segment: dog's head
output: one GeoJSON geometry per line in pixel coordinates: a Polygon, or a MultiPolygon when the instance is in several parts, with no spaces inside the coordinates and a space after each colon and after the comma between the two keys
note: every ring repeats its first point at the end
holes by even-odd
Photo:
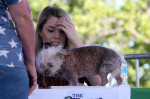
{"type": "Polygon", "coordinates": [[[36,66],[38,71],[45,76],[54,76],[56,74],[59,69],[61,69],[62,63],[63,65],[64,58],[62,58],[62,54],[59,53],[63,51],[61,50],[63,50],[61,46],[58,47],[49,47],[46,49],[47,48],[42,48],[39,52],[36,58],[36,66]]]}

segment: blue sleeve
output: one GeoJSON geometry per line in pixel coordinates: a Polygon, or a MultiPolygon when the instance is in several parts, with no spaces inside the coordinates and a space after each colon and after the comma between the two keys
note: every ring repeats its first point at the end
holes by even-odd
{"type": "Polygon", "coordinates": [[[18,3],[22,1],[23,0],[4,0],[5,4],[8,5],[13,5],[18,3]]]}

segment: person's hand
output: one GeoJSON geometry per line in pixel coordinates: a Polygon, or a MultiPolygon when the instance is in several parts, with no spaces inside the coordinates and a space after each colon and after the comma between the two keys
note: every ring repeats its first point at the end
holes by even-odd
{"type": "Polygon", "coordinates": [[[76,32],[74,25],[69,18],[63,17],[59,19],[56,23],[57,28],[63,31],[64,31],[64,32],[68,38],[74,45],[75,47],[79,47],[83,46],[83,44],[81,40],[79,38],[76,32]]]}
{"type": "Polygon", "coordinates": [[[29,90],[28,94],[31,95],[31,94],[36,87],[37,83],[37,75],[35,65],[30,65],[26,66],[27,68],[27,70],[29,78],[29,90]]]}

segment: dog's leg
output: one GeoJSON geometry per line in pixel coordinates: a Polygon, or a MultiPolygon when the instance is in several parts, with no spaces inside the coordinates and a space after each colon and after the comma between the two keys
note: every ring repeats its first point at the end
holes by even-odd
{"type": "Polygon", "coordinates": [[[117,76],[119,77],[115,78],[117,81],[118,85],[121,85],[123,80],[121,77],[122,76],[117,76]]]}
{"type": "Polygon", "coordinates": [[[116,81],[117,79],[117,84],[120,85],[122,84],[123,80],[120,75],[120,73],[116,76],[115,77],[116,81]]]}
{"type": "Polygon", "coordinates": [[[73,86],[73,82],[71,77],[68,77],[66,78],[69,83],[70,86],[73,86]]]}
{"type": "Polygon", "coordinates": [[[72,73],[71,75],[70,73],[70,78],[69,82],[70,86],[77,86],[78,84],[78,75],[76,73],[72,73]]]}
{"type": "Polygon", "coordinates": [[[118,85],[121,85],[123,80],[122,79],[120,75],[121,75],[121,66],[119,64],[118,68],[117,68],[111,73],[114,77],[116,80],[118,85]]]}
{"type": "Polygon", "coordinates": [[[73,86],[77,86],[78,82],[78,76],[75,72],[72,76],[73,86]]]}
{"type": "Polygon", "coordinates": [[[102,81],[100,85],[101,86],[105,86],[108,82],[108,81],[107,77],[108,73],[100,72],[100,76],[102,81]]]}
{"type": "Polygon", "coordinates": [[[71,78],[70,80],[67,81],[69,81],[69,85],[72,86],[73,86],[73,82],[71,78]]]}

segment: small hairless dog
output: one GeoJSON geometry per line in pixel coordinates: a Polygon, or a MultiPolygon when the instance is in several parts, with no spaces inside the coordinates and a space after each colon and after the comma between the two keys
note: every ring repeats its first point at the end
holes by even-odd
{"type": "Polygon", "coordinates": [[[100,85],[103,86],[107,84],[108,82],[107,76],[110,72],[112,77],[110,78],[114,77],[117,81],[118,85],[122,84],[122,78],[120,77],[121,69],[121,62],[122,64],[121,58],[118,54],[118,53],[111,49],[99,46],[86,46],[84,47],[76,48],[67,50],[63,49],[60,47],[51,47],[43,48],[38,54],[36,60],[36,66],[38,71],[42,74],[46,76],[55,76],[56,74],[61,77],[67,79],[70,85],[77,86],[78,84],[78,78],[82,77],[86,77],[99,74],[102,80],[100,85]]]}

